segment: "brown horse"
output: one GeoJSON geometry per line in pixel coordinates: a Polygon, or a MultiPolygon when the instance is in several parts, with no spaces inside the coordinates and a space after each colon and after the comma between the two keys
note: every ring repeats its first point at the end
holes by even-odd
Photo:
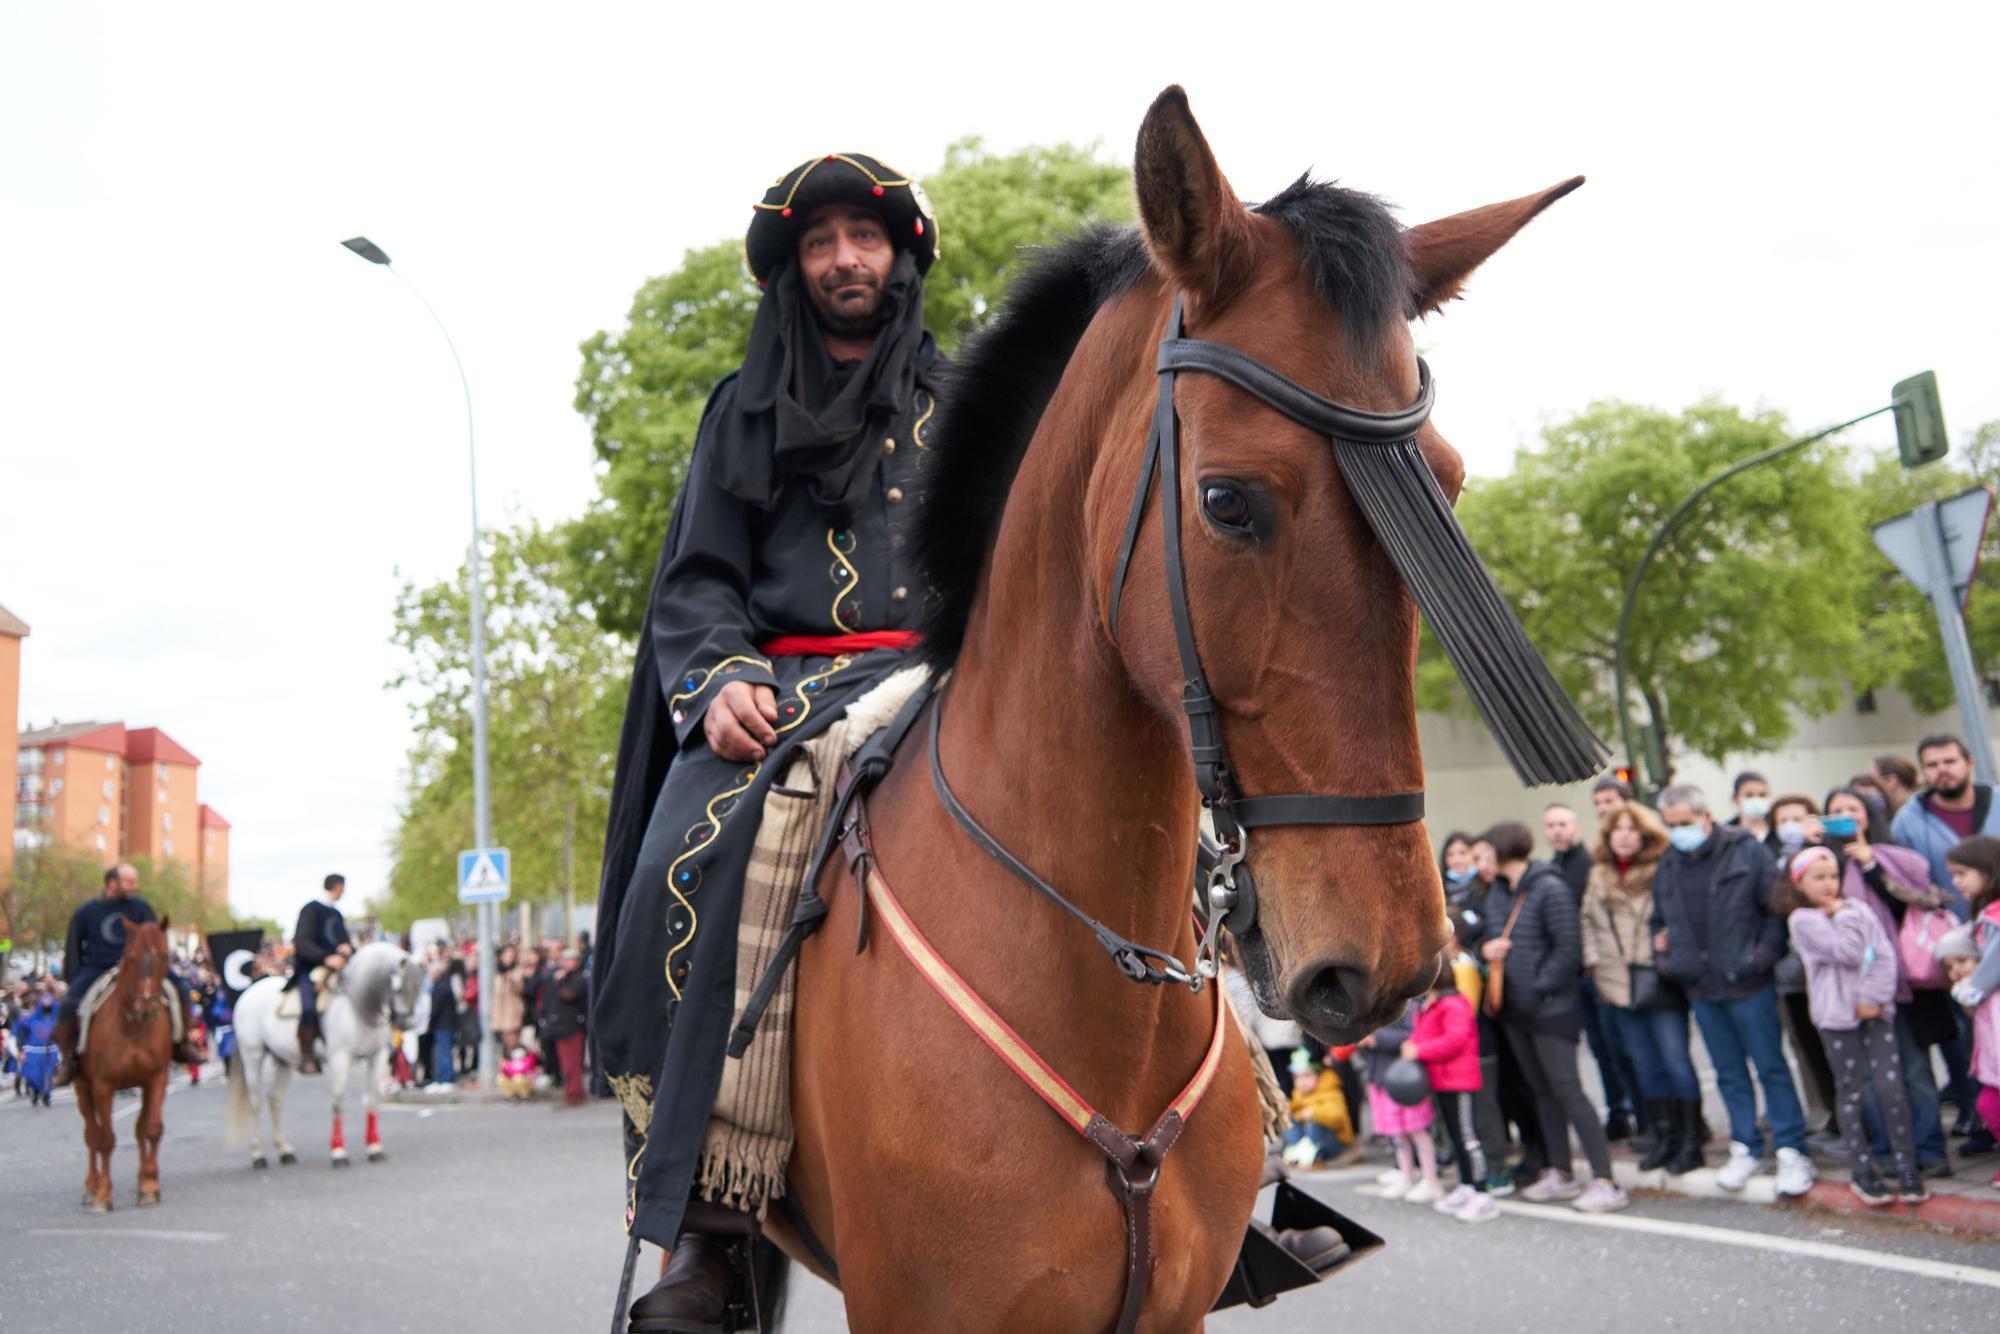
{"type": "MultiPolygon", "coordinates": [[[[1236,347],[1322,395],[1374,412],[1404,411],[1421,390],[1409,322],[1455,296],[1468,274],[1572,184],[1405,230],[1372,197],[1304,180],[1253,211],[1238,202],[1176,87],[1145,116],[1134,161],[1141,229],[1080,237],[1022,280],[995,328],[970,353],[940,429],[919,539],[935,594],[925,653],[955,668],[943,698],[940,765],[967,809],[1008,850],[1115,932],[1188,961],[1197,948],[1190,908],[1200,818],[1156,497],[1147,501],[1127,580],[1116,573],[1156,398],[1155,359],[1178,293],[1190,336],[1236,347]]],[[[819,881],[832,917],[801,953],[796,1013],[794,1198],[836,1266],[854,1329],[1110,1330],[1119,1319],[1129,1261],[1120,1199],[1106,1188],[1106,1157],[1071,1131],[941,1000],[871,912],[858,954],[856,886],[837,863],[819,881]]],[[[1194,636],[1217,700],[1235,780],[1243,793],[1400,794],[1423,789],[1413,684],[1419,619],[1412,597],[1348,491],[1329,442],[1216,376],[1180,377],[1179,535],[1194,636]]],[[[1091,933],[1032,894],[956,826],[934,790],[920,727],[868,804],[879,873],[955,972],[1117,1128],[1144,1134],[1202,1063],[1218,1018],[1210,995],[1134,983],[1111,966],[1091,933]]],[[[1392,1017],[1431,982],[1447,932],[1440,882],[1420,821],[1373,826],[1303,824],[1256,830],[1257,923],[1238,941],[1261,1002],[1330,1041],[1351,1041],[1392,1017]]],[[[1229,1277],[1257,1193],[1263,1149],[1247,1048],[1231,1041],[1211,1090],[1162,1167],[1153,1199],[1154,1255],[1141,1329],[1197,1330],[1229,1277]]],[[[1424,462],[1451,496],[1463,480],[1459,454],[1428,424],[1417,438],[1424,462]]],[[[796,1232],[774,1217],[770,1232],[793,1258],[832,1278],[796,1232]]]]}
{"type": "Polygon", "coordinates": [[[90,1157],[83,1204],[94,1212],[107,1213],[112,1210],[111,1157],[116,1141],[112,1118],[115,1093],[137,1087],[144,1097],[134,1130],[140,1149],[138,1204],[143,1207],[160,1203],[158,1148],[163,1132],[163,1108],[173,1047],[171,1007],[178,1003],[167,973],[168,955],[164,922],[129,923],[113,990],[89,1021],[87,1049],[80,1058],[75,1087],[90,1157]]]}

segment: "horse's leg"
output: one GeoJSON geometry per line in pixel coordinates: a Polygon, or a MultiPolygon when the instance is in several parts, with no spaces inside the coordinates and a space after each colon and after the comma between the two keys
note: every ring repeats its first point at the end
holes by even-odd
{"type": "Polygon", "coordinates": [[[352,1066],[352,1058],[342,1044],[330,1044],[327,1067],[331,1092],[331,1115],[330,1153],[333,1166],[337,1168],[348,1166],[349,1160],[344,1139],[344,1106],[346,1085],[352,1066]]]}
{"type": "Polygon", "coordinates": [[[88,1164],[82,1203],[85,1208],[95,1208],[100,1192],[101,1163],[96,1124],[96,1102],[88,1079],[79,1076],[74,1083],[78,1109],[83,1122],[88,1164]]]}
{"type": "Polygon", "coordinates": [[[163,1114],[170,1062],[144,1087],[142,1105],[135,1131],[140,1155],[138,1204],[142,1206],[157,1205],[161,1197],[159,1174],[158,1151],[163,1132],[163,1114]]]}
{"type": "Polygon", "coordinates": [[[366,1115],[365,1140],[369,1162],[381,1162],[385,1156],[378,1129],[377,1105],[381,1088],[388,1077],[390,1062],[389,1051],[386,1044],[370,1058],[363,1092],[363,1104],[366,1115]]]}
{"type": "Polygon", "coordinates": [[[280,1165],[296,1164],[297,1156],[293,1146],[285,1136],[282,1123],[284,1102],[293,1074],[292,1067],[281,1062],[274,1062],[275,1070],[273,1081],[267,1095],[271,1116],[273,1146],[277,1151],[280,1165]]]}
{"type": "Polygon", "coordinates": [[[263,1120],[271,1058],[259,1039],[253,1049],[240,1031],[236,1059],[242,1063],[249,1106],[249,1133],[252,1169],[266,1169],[269,1165],[263,1146],[263,1120]]]}
{"type": "MultiPolygon", "coordinates": [[[[111,1180],[111,1158],[115,1143],[115,1132],[111,1118],[115,1091],[90,1084],[91,1094],[91,1109],[86,1122],[86,1139],[92,1157],[91,1191],[86,1203],[96,1213],[110,1213],[113,1207],[113,1194],[111,1180]]],[[[87,1077],[78,1080],[79,1089],[89,1084],[87,1077]]]]}

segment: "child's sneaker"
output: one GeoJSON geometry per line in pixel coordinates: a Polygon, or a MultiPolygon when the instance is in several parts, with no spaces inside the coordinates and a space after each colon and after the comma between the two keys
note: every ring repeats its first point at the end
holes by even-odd
{"type": "Polygon", "coordinates": [[[1437,1212],[1454,1215],[1477,1193],[1469,1184],[1460,1184],[1442,1199],[1436,1202],[1433,1207],[1437,1212]]]}
{"type": "Polygon", "coordinates": [[[1393,1167],[1377,1175],[1375,1181],[1378,1186],[1386,1188],[1400,1182],[1407,1184],[1407,1179],[1400,1169],[1393,1167]]]}
{"type": "MultiPolygon", "coordinates": [[[[1503,1169],[1489,1177],[1486,1186],[1485,1194],[1495,1199],[1507,1197],[1515,1193],[1516,1187],[1512,1173],[1503,1169]]],[[[1996,1178],[1996,1184],[2000,1184],[2000,1178],[1996,1178]]]]}
{"type": "Polygon", "coordinates": [[[1402,1196],[1403,1202],[1415,1205],[1436,1204],[1441,1198],[1442,1192],[1438,1183],[1432,1180],[1420,1180],[1402,1196]]]}
{"type": "Polygon", "coordinates": [[[1627,1193],[1610,1178],[1593,1178],[1571,1205],[1573,1209],[1585,1213],[1606,1213],[1622,1210],[1628,1207],[1630,1202],[1627,1193]]]}
{"type": "Polygon", "coordinates": [[[1459,1221],[1469,1223],[1479,1223],[1492,1220],[1498,1216],[1497,1204],[1489,1194],[1475,1192],[1469,1200],[1454,1216],[1459,1221]]]}
{"type": "Polygon", "coordinates": [[[1567,1173],[1551,1167],[1545,1170],[1536,1180],[1521,1191],[1521,1199],[1531,1203],[1547,1203],[1575,1198],[1582,1193],[1583,1188],[1567,1173]]]}
{"type": "Polygon", "coordinates": [[[1381,1199],[1392,1201],[1401,1201],[1413,1188],[1414,1182],[1398,1173],[1393,1179],[1381,1188],[1381,1199]]]}
{"type": "Polygon", "coordinates": [[[1872,1161],[1864,1159],[1854,1168],[1849,1185],[1850,1192],[1868,1207],[1880,1207],[1894,1202],[1896,1196],[1882,1180],[1872,1161]]]}

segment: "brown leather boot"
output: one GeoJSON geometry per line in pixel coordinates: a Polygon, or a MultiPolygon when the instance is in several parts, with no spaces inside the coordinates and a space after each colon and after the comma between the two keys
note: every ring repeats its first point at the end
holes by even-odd
{"type": "Polygon", "coordinates": [[[723,1334],[725,1313],[733,1281],[727,1239],[699,1232],[682,1232],[658,1283],[630,1307],[628,1329],[631,1334],[723,1334]]]}
{"type": "Polygon", "coordinates": [[[59,1020],[53,1036],[60,1055],[59,1064],[52,1078],[52,1088],[68,1087],[76,1077],[76,1045],[80,1032],[78,1021],[72,1017],[59,1020]]]}
{"type": "Polygon", "coordinates": [[[315,1045],[319,1037],[318,1025],[315,1019],[302,1018],[299,1023],[298,1038],[300,1057],[295,1073],[301,1075],[316,1075],[322,1071],[315,1053],[315,1045]]]}

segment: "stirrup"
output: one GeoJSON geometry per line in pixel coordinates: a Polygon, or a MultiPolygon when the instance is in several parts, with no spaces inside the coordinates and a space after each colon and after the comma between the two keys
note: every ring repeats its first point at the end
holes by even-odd
{"type": "Polygon", "coordinates": [[[1244,1303],[1255,1309],[1270,1304],[1283,1292],[1320,1282],[1384,1246],[1380,1237],[1285,1181],[1278,1183],[1269,1224],[1253,1217],[1235,1267],[1213,1311],[1244,1303]],[[1316,1271],[1286,1249],[1274,1234],[1286,1230],[1305,1230],[1322,1226],[1331,1227],[1347,1245],[1347,1253],[1316,1271]]]}

